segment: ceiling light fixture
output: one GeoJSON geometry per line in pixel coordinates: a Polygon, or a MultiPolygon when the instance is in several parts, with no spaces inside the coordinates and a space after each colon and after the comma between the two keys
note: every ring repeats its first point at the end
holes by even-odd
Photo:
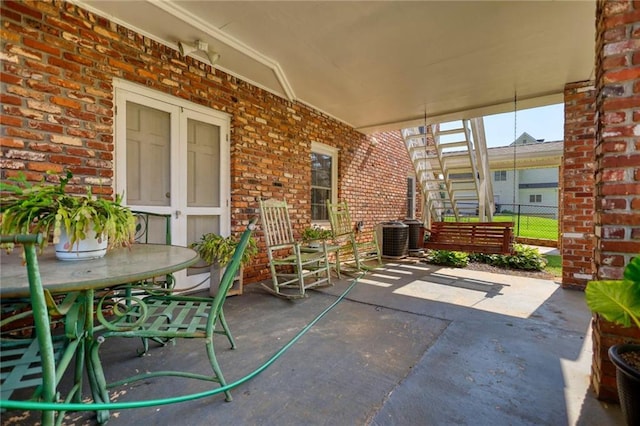
{"type": "Polygon", "coordinates": [[[200,51],[205,53],[210,62],[212,66],[220,59],[221,55],[217,52],[213,50],[209,50],[208,43],[204,42],[200,40],[196,40],[194,45],[192,44],[181,41],[178,42],[178,45],[180,53],[183,56],[189,55],[191,53],[200,51]]]}

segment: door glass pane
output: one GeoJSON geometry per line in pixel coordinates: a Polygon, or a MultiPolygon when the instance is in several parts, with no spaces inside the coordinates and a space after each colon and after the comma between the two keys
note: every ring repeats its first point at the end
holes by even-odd
{"type": "Polygon", "coordinates": [[[187,178],[188,182],[187,193],[187,206],[192,207],[220,207],[221,203],[220,196],[220,149],[220,127],[195,120],[189,119],[187,123],[187,178]]]}
{"type": "Polygon", "coordinates": [[[170,113],[127,101],[126,115],[127,136],[126,147],[126,171],[127,175],[126,200],[128,205],[170,206],[170,113]]]}

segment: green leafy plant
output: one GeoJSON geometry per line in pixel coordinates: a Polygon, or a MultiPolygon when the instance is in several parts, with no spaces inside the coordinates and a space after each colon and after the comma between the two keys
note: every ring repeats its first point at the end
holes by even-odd
{"type": "Polygon", "coordinates": [[[540,271],[544,269],[547,264],[547,261],[537,248],[528,246],[521,244],[514,244],[514,253],[510,255],[474,253],[470,255],[470,261],[488,264],[497,267],[524,270],[529,270],[540,271]]]}
{"type": "Polygon", "coordinates": [[[622,280],[609,280],[589,281],[585,290],[586,302],[591,311],[599,314],[608,321],[612,322],[625,327],[634,326],[640,328],[640,256],[634,258],[625,268],[622,280]]]}
{"type": "Polygon", "coordinates": [[[429,250],[426,256],[426,261],[433,264],[457,267],[459,268],[463,268],[467,266],[469,261],[469,255],[463,252],[443,250],[429,250]]]}
{"type": "Polygon", "coordinates": [[[68,170],[65,175],[60,177],[58,185],[53,185],[41,183],[33,184],[27,181],[24,173],[8,182],[0,182],[0,190],[2,194],[0,201],[0,233],[5,234],[40,233],[45,236],[42,247],[46,246],[51,235],[54,243],[58,243],[63,228],[68,235],[71,248],[79,240],[85,239],[89,230],[93,230],[97,238],[108,238],[108,248],[113,248],[130,245],[133,241],[135,230],[135,219],[129,208],[121,205],[122,197],[117,195],[115,201],[98,198],[88,189],[85,195],[66,194],[65,188],[74,175],[68,170]]]}
{"type": "MultiPolygon", "coordinates": [[[[224,237],[214,233],[208,233],[201,236],[200,240],[191,244],[191,247],[196,250],[204,261],[209,264],[217,263],[222,267],[226,266],[231,260],[239,241],[238,239],[232,236],[224,237]]],[[[248,263],[252,257],[256,255],[258,251],[257,244],[254,238],[251,237],[241,260],[242,265],[248,263]]]]}
{"type": "Polygon", "coordinates": [[[304,242],[310,242],[316,240],[324,240],[330,238],[332,234],[331,230],[324,229],[316,225],[305,228],[302,233],[302,238],[304,242]]]}

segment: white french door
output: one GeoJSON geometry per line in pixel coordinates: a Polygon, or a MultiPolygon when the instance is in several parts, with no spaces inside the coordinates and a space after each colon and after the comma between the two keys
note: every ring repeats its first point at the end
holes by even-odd
{"type": "MultiPolygon", "coordinates": [[[[213,232],[226,236],[230,233],[229,118],[227,114],[194,104],[126,82],[115,81],[116,121],[115,190],[124,194],[125,203],[133,209],[171,215],[171,230],[172,244],[186,246],[199,239],[203,233],[213,232]]],[[[191,288],[200,283],[203,288],[208,286],[208,269],[191,268],[176,275],[178,289],[191,288]]],[[[151,227],[156,235],[151,239],[155,242],[164,242],[163,224],[157,223],[151,227]]]]}

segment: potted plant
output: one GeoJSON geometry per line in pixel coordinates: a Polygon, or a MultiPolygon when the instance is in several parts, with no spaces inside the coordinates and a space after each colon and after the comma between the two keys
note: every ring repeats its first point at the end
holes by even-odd
{"type": "Polygon", "coordinates": [[[305,228],[302,233],[302,240],[311,247],[320,247],[319,241],[326,240],[332,236],[331,230],[321,228],[317,225],[305,228]]]}
{"type": "MultiPolygon", "coordinates": [[[[610,280],[592,281],[588,283],[585,292],[587,303],[592,312],[601,315],[604,319],[624,327],[636,327],[640,330],[640,256],[634,258],[625,268],[622,280],[610,280]]],[[[640,364],[640,344],[619,344],[611,347],[608,353],[611,360],[616,367],[616,378],[619,397],[623,415],[628,425],[635,425],[640,424],[640,364]]]]}
{"type": "Polygon", "coordinates": [[[135,219],[129,208],[121,205],[122,198],[119,194],[114,201],[95,197],[89,188],[84,196],[65,193],[65,188],[74,175],[68,170],[65,175],[60,177],[57,185],[39,183],[33,184],[27,181],[24,173],[11,180],[15,183],[0,182],[0,190],[2,194],[0,201],[0,234],[39,233],[44,235],[41,249],[45,248],[50,238],[56,246],[56,255],[62,260],[88,259],[105,256],[107,249],[130,245],[133,241],[135,230],[135,219]]]}
{"type": "MultiPolygon", "coordinates": [[[[191,244],[191,247],[197,251],[203,261],[207,263],[210,267],[210,296],[215,296],[226,265],[231,261],[239,240],[232,236],[224,237],[214,233],[208,233],[201,236],[200,240],[191,244]]],[[[242,266],[249,262],[258,251],[255,239],[251,237],[241,259],[241,266],[236,281],[230,289],[228,295],[242,294],[242,266]]]]}

